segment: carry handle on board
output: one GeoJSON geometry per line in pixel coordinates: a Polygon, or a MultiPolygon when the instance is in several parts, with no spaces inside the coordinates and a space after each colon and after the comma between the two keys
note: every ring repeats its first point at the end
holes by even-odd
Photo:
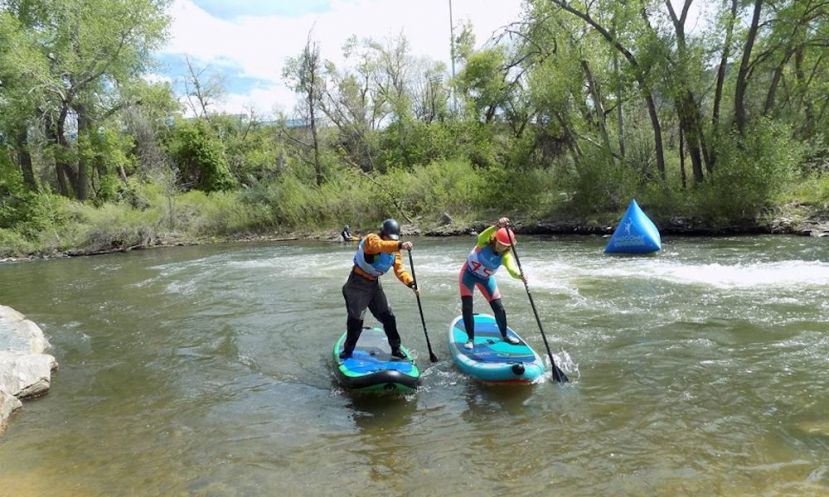
{"type": "Polygon", "coordinates": [[[553,379],[558,382],[561,383],[569,382],[569,379],[563,371],[557,366],[552,354],[538,314],[523,271],[518,254],[515,248],[512,231],[509,229],[506,229],[510,242],[510,246],[515,257],[518,268],[536,320],[540,330],[549,358],[551,362],[553,379]]]}
{"type": "Polygon", "coordinates": [[[427,331],[420,298],[419,293],[419,287],[417,286],[417,282],[411,252],[409,249],[408,254],[410,265],[412,271],[412,275],[413,281],[418,292],[416,292],[417,302],[423,329],[425,335],[427,346],[429,353],[431,362],[434,363],[438,361],[437,356],[433,353],[427,331]]]}

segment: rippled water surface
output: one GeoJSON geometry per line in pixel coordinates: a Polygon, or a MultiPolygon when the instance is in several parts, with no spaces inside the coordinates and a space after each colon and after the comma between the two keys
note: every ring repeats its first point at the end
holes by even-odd
{"type": "MultiPolygon", "coordinates": [[[[388,274],[384,284],[406,344],[416,349],[424,386],[409,398],[354,398],[335,385],[330,360],[330,347],[345,325],[345,310],[340,290],[349,270],[354,246],[314,243],[209,246],[154,250],[108,256],[0,265],[0,303],[16,308],[44,328],[60,365],[47,397],[25,403],[0,441],[0,496],[201,496],[386,495],[739,496],[829,495],[829,240],[804,238],[665,239],[664,252],[652,257],[611,257],[601,254],[606,239],[587,237],[545,239],[523,236],[518,249],[552,349],[573,382],[565,387],[549,382],[519,389],[485,387],[456,372],[445,348],[448,324],[460,311],[456,275],[473,239],[415,240],[414,256],[429,336],[441,362],[430,364],[414,295],[388,274]]],[[[541,353],[545,350],[523,286],[502,271],[498,277],[511,325],[541,353]]],[[[489,310],[477,294],[476,310],[489,310]]]]}

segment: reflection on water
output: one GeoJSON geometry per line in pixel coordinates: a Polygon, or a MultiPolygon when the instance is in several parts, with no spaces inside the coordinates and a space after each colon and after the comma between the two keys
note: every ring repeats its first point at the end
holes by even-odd
{"type": "MultiPolygon", "coordinates": [[[[574,383],[563,386],[548,381],[527,387],[487,386],[470,380],[453,368],[446,346],[447,325],[461,312],[455,281],[472,239],[417,240],[415,256],[431,345],[442,361],[430,364],[414,295],[389,276],[385,285],[406,344],[415,350],[424,386],[414,395],[386,398],[349,395],[334,383],[329,349],[346,324],[340,287],[349,269],[353,246],[301,243],[176,248],[98,257],[0,266],[0,303],[18,308],[45,329],[60,365],[48,397],[27,403],[0,441],[0,496],[132,496],[409,495],[728,496],[829,495],[829,367],[829,248],[824,240],[780,237],[717,239],[666,239],[663,253],[645,258],[603,256],[604,239],[588,237],[538,239],[522,238],[521,257],[552,351],[574,383]]],[[[545,350],[521,282],[502,275],[498,278],[511,325],[541,353],[545,350]]]]}

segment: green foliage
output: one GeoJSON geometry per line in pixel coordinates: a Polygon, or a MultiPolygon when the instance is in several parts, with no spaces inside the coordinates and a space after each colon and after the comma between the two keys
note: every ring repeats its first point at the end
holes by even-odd
{"type": "Polygon", "coordinates": [[[98,203],[110,201],[115,199],[119,185],[115,169],[120,168],[125,171],[134,169],[134,158],[130,153],[134,146],[131,135],[117,133],[111,129],[104,128],[80,135],[78,142],[78,151],[79,159],[94,167],[94,175],[98,180],[93,182],[93,188],[95,192],[95,199],[98,203]]]}
{"type": "Polygon", "coordinates": [[[222,143],[204,120],[198,119],[190,121],[180,121],[175,130],[169,148],[172,157],[178,167],[180,184],[185,188],[194,188],[208,192],[232,189],[234,182],[228,168],[222,143]]]}
{"type": "Polygon", "coordinates": [[[451,160],[449,161],[437,161],[424,166],[418,166],[410,171],[398,169],[392,171],[381,180],[390,193],[400,200],[406,210],[416,216],[436,216],[443,212],[447,212],[453,215],[473,213],[479,202],[478,197],[480,188],[484,185],[485,180],[468,161],[451,160]]]}
{"type": "Polygon", "coordinates": [[[286,165],[285,150],[283,145],[276,140],[277,132],[271,127],[266,127],[257,122],[254,115],[241,119],[235,116],[221,116],[212,116],[211,121],[213,125],[219,128],[219,133],[225,146],[229,170],[238,183],[247,186],[252,186],[259,182],[270,178],[278,174],[286,165]]]}
{"type": "Polygon", "coordinates": [[[9,159],[5,149],[0,149],[0,228],[6,228],[14,226],[25,215],[21,213],[21,197],[25,192],[22,175],[9,159]]]}
{"type": "Polygon", "coordinates": [[[424,165],[434,161],[448,158],[454,156],[457,152],[455,147],[456,141],[451,128],[440,122],[426,123],[409,119],[407,122],[392,125],[381,131],[381,140],[377,160],[378,171],[385,172],[396,167],[404,167],[409,168],[416,165],[424,165]]]}
{"type": "Polygon", "coordinates": [[[767,120],[757,121],[742,138],[736,133],[720,141],[717,166],[709,182],[703,185],[696,194],[701,216],[716,220],[734,220],[753,219],[771,204],[773,199],[793,178],[802,159],[802,148],[791,136],[787,126],[767,120]]]}
{"type": "Polygon", "coordinates": [[[317,187],[313,182],[300,180],[295,174],[284,174],[275,180],[241,193],[240,200],[246,208],[265,206],[268,210],[266,226],[294,229],[312,229],[316,227],[336,225],[347,223],[356,225],[368,219],[374,219],[383,212],[384,201],[369,187],[365,178],[352,172],[344,171],[338,174],[329,175],[328,180],[321,186],[317,187]]]}
{"type": "Polygon", "coordinates": [[[161,211],[157,209],[144,211],[132,208],[124,204],[109,203],[96,207],[77,202],[68,203],[66,208],[75,221],[72,225],[68,225],[62,233],[65,240],[73,247],[91,252],[138,247],[144,247],[150,245],[157,236],[157,229],[160,224],[161,216],[161,211]]]}
{"type": "Polygon", "coordinates": [[[24,187],[21,173],[8,159],[4,151],[0,151],[0,228],[13,230],[24,240],[36,240],[41,233],[64,221],[61,213],[55,207],[57,197],[47,194],[37,194],[28,190],[24,187]]]}
{"type": "Polygon", "coordinates": [[[474,115],[485,122],[491,121],[497,108],[507,100],[508,86],[505,82],[504,66],[506,57],[505,51],[501,46],[476,52],[469,55],[463,70],[458,75],[455,82],[457,90],[468,99],[474,111],[474,115]]]}
{"type": "Polygon", "coordinates": [[[807,174],[798,181],[790,183],[786,189],[781,192],[776,200],[782,204],[793,203],[808,206],[819,211],[829,211],[829,175],[816,173],[812,172],[807,174]]]}
{"type": "Polygon", "coordinates": [[[10,257],[23,255],[33,253],[36,249],[34,244],[24,238],[25,237],[16,231],[0,227],[0,257],[10,257]]]}
{"type": "Polygon", "coordinates": [[[566,207],[567,211],[580,215],[604,212],[614,212],[618,210],[634,197],[640,181],[639,173],[627,165],[617,163],[606,152],[594,148],[584,155],[578,163],[573,171],[566,174],[563,183],[564,188],[570,193],[566,207]]]}

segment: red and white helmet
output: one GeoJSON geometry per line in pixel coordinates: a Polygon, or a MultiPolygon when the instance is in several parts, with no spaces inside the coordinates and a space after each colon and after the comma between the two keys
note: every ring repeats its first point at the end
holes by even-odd
{"type": "Polygon", "coordinates": [[[516,241],[515,235],[512,229],[506,228],[501,228],[496,231],[495,237],[498,242],[506,246],[510,246],[512,240],[512,244],[517,244],[517,239],[516,241]]]}

